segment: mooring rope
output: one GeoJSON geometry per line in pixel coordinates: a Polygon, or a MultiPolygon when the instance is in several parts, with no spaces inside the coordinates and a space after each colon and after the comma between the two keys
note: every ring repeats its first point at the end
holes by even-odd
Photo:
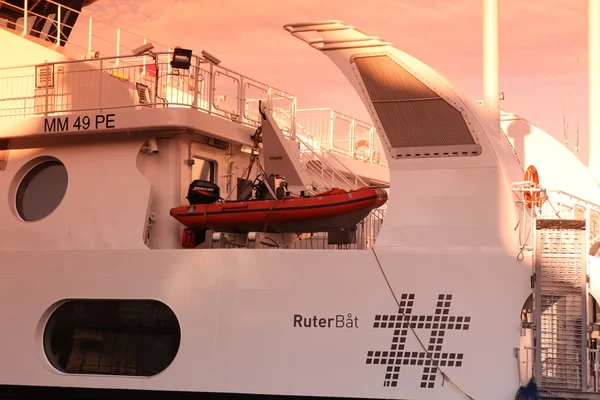
{"type": "MultiPolygon", "coordinates": [[[[436,367],[442,378],[442,387],[445,381],[447,381],[451,384],[465,396],[471,400],[475,399],[471,396],[448,377],[448,376],[440,367],[437,361],[431,355],[431,354],[421,340],[412,325],[408,324],[409,328],[419,343],[425,353],[434,366],[436,367]]],[[[388,279],[375,251],[372,248],[373,254],[374,254],[380,270],[393,297],[401,314],[402,314],[404,321],[408,320],[403,308],[400,305],[400,303],[388,279]]]]}

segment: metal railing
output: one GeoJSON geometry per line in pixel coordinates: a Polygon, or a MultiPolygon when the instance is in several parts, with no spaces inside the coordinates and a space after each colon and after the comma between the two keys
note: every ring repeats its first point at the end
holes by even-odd
{"type": "Polygon", "coordinates": [[[4,11],[0,17],[0,25],[4,25],[24,35],[31,35],[58,44],[63,44],[67,53],[75,58],[97,58],[101,56],[116,56],[129,54],[132,49],[149,42],[153,43],[156,51],[165,51],[175,46],[168,46],[102,20],[91,16],[86,12],[77,10],[51,0],[46,0],[39,5],[46,7],[44,11],[47,15],[41,14],[34,5],[32,0],[24,0],[24,7],[19,7],[0,0],[0,11],[4,11]],[[61,21],[69,14],[77,14],[77,23],[71,25],[61,21]],[[69,31],[68,42],[65,31],[69,31]]]}
{"type": "Polygon", "coordinates": [[[328,159],[336,162],[337,167],[334,167],[325,157],[327,150],[316,151],[310,146],[309,142],[297,137],[300,144],[300,160],[307,170],[316,185],[319,187],[318,190],[325,191],[335,187],[350,190],[367,185],[363,180],[352,172],[348,170],[348,175],[353,179],[350,179],[341,172],[348,169],[332,154],[328,154],[328,159]]]}
{"type": "MultiPolygon", "coordinates": [[[[569,193],[560,190],[546,189],[538,185],[532,185],[529,181],[512,182],[512,190],[516,196],[515,201],[520,209],[520,220],[518,225],[515,229],[518,233],[522,251],[533,251],[533,236],[535,220],[540,218],[545,219],[586,219],[588,248],[592,248],[596,244],[600,242],[600,205],[594,203],[569,193]],[[525,201],[525,194],[531,195],[533,198],[542,197],[541,206],[531,207],[536,200],[525,201]]],[[[596,255],[600,257],[600,251],[596,255]]]]}
{"type": "Polygon", "coordinates": [[[600,368],[599,349],[588,348],[588,358],[590,361],[590,374],[588,384],[588,388],[594,392],[599,392],[600,390],[599,382],[600,372],[600,368]]]}
{"type": "Polygon", "coordinates": [[[141,109],[146,108],[178,107],[192,108],[248,126],[255,127],[259,125],[258,101],[267,104],[272,112],[288,118],[278,118],[282,131],[294,135],[296,99],[294,95],[267,85],[224,67],[207,62],[201,57],[193,55],[189,70],[173,69],[170,64],[171,53],[157,53],[151,64],[143,56],[113,57],[85,60],[78,60],[0,69],[0,118],[38,116],[55,116],[75,112],[127,108],[141,109]]]}
{"type": "Polygon", "coordinates": [[[250,235],[219,233],[214,235],[212,242],[208,248],[216,248],[239,249],[243,248],[262,249],[292,249],[315,250],[367,250],[372,248],[375,243],[383,224],[383,220],[386,212],[386,208],[380,208],[371,211],[367,217],[357,224],[356,229],[353,234],[350,243],[344,244],[329,244],[328,232],[322,232],[310,234],[304,234],[302,238],[298,238],[282,245],[278,244],[275,240],[265,239],[260,232],[250,241],[250,235]]]}
{"type": "Polygon", "coordinates": [[[324,148],[334,153],[370,164],[387,166],[387,162],[381,141],[376,129],[373,125],[328,108],[317,108],[315,109],[305,109],[297,111],[296,118],[299,126],[313,137],[324,148]]]}
{"type": "MultiPolygon", "coordinates": [[[[299,159],[306,168],[313,181],[312,184],[319,190],[328,190],[334,187],[350,190],[367,185],[364,181],[339,160],[334,153],[327,149],[297,122],[294,131],[295,135],[287,135],[288,138],[294,140],[299,143],[300,154],[299,159]]],[[[283,125],[280,117],[284,117],[283,122],[292,120],[292,116],[279,112],[273,115],[279,126],[283,125]]]]}
{"type": "MultiPolygon", "coordinates": [[[[600,373],[600,367],[599,350],[595,348],[587,348],[587,356],[590,371],[587,383],[587,391],[596,393],[600,391],[599,381],[600,373]]],[[[525,359],[519,354],[519,373],[520,385],[522,386],[526,385],[529,380],[533,375],[535,362],[535,347],[529,346],[524,346],[525,353],[525,359]]],[[[554,374],[554,361],[551,357],[549,349],[542,347],[542,373],[549,375],[554,374]]]]}
{"type": "Polygon", "coordinates": [[[520,366],[523,365],[524,369],[524,376],[521,376],[521,368],[519,368],[520,385],[525,386],[529,380],[533,377],[534,372],[535,352],[535,347],[531,346],[524,346],[525,354],[525,360],[520,360],[520,366]]]}
{"type": "MultiPolygon", "coordinates": [[[[284,132],[293,137],[299,129],[316,140],[320,148],[328,150],[330,156],[339,155],[375,165],[388,166],[381,141],[374,127],[370,124],[330,109],[318,109],[296,110],[296,96],[274,88],[233,71],[204,61],[194,55],[192,68],[188,71],[170,69],[169,59],[173,46],[168,46],[112,24],[51,0],[46,1],[46,16],[30,8],[31,0],[24,0],[24,7],[18,7],[0,0],[0,23],[25,35],[31,35],[59,44],[64,44],[68,55],[87,61],[81,67],[65,62],[32,66],[36,71],[26,71],[27,67],[9,72],[9,68],[0,71],[0,118],[59,115],[71,112],[132,107],[191,107],[253,127],[259,124],[258,101],[267,102],[284,132]],[[139,97],[117,99],[112,93],[113,85],[102,85],[94,71],[104,73],[122,81],[130,81],[139,97]],[[128,56],[132,49],[152,41],[157,62],[148,54],[137,57],[128,56]],[[72,26],[60,21],[69,13],[78,15],[78,22],[72,26]],[[50,84],[39,85],[41,73],[51,77],[50,84]],[[301,114],[300,125],[295,122],[297,113],[301,114]],[[75,81],[83,86],[73,90],[75,81]],[[65,28],[69,31],[68,41],[65,28]]],[[[360,183],[355,179],[354,187],[360,183]]]]}
{"type": "MultiPolygon", "coordinates": [[[[344,244],[345,245],[328,244],[328,235],[326,232],[313,234],[310,238],[293,242],[286,247],[292,249],[323,250],[367,250],[372,248],[376,241],[382,227],[386,211],[386,208],[378,208],[371,211],[368,216],[357,225],[354,237],[354,243],[344,244]]],[[[269,248],[268,246],[262,245],[261,248],[269,248]]]]}

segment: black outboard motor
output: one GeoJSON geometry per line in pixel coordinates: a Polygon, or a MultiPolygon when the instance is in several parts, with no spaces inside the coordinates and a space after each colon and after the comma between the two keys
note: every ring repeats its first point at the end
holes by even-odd
{"type": "Polygon", "coordinates": [[[215,202],[220,199],[220,190],[219,186],[209,181],[199,180],[194,180],[190,185],[188,191],[187,198],[190,204],[190,205],[201,204],[210,204],[215,202]]]}

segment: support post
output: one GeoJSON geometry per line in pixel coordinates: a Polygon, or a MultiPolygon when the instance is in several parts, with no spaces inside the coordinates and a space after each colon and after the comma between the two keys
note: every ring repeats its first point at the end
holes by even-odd
{"type": "Polygon", "coordinates": [[[500,127],[499,92],[499,59],[498,28],[498,0],[484,0],[483,9],[483,30],[484,34],[483,41],[483,58],[484,80],[483,84],[484,90],[484,108],[488,121],[493,129],[493,133],[495,137],[499,138],[500,127]]]}
{"type": "Polygon", "coordinates": [[[23,13],[24,11],[23,30],[23,35],[26,35],[28,30],[28,0],[24,0],[23,13]]]}
{"type": "Polygon", "coordinates": [[[600,0],[588,0],[588,75],[589,85],[588,94],[589,98],[588,111],[589,124],[588,143],[588,166],[591,172],[598,182],[600,182],[600,156],[599,152],[600,148],[600,79],[599,63],[600,41],[600,0]]]}

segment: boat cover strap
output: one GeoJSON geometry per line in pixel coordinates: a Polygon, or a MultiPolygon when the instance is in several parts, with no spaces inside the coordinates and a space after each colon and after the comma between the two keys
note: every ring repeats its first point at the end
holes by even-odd
{"type": "Polygon", "coordinates": [[[277,201],[278,200],[274,200],[271,204],[269,211],[265,220],[265,224],[263,229],[263,233],[266,233],[268,226],[269,220],[271,213],[272,210],[277,201]]]}
{"type": "Polygon", "coordinates": [[[206,204],[204,210],[204,215],[206,222],[207,228],[208,230],[212,230],[212,227],[209,220],[208,216],[207,211],[209,204],[206,204]]]}

